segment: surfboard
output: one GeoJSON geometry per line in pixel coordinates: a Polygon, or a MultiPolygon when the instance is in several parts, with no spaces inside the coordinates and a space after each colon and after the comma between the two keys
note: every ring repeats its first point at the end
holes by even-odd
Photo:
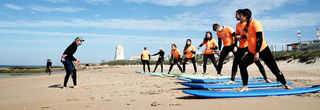
{"type": "Polygon", "coordinates": [[[160,76],[164,76],[175,77],[179,77],[180,74],[170,74],[163,72],[152,72],[151,75],[160,76]]]}
{"type": "Polygon", "coordinates": [[[135,73],[142,74],[148,74],[150,72],[144,72],[146,73],[142,72],[137,72],[135,73]]]}
{"type": "MultiPolygon", "coordinates": [[[[195,83],[218,83],[227,82],[231,80],[229,79],[190,79],[182,78],[178,78],[179,80],[195,83]]],[[[264,79],[259,78],[255,78],[253,79],[248,79],[249,82],[262,81],[264,81],[264,79]]],[[[238,78],[233,81],[237,82],[242,82],[242,79],[238,78]]]]}
{"type": "Polygon", "coordinates": [[[246,97],[256,97],[273,96],[292,95],[300,94],[309,93],[320,91],[320,86],[316,87],[302,87],[294,88],[290,90],[281,88],[263,89],[250,89],[247,91],[243,92],[239,92],[236,90],[196,90],[183,90],[182,92],[196,96],[211,98],[227,98],[246,97]]]}
{"type": "MultiPolygon", "coordinates": [[[[213,79],[217,77],[214,75],[207,75],[203,76],[202,74],[183,74],[178,77],[180,77],[192,79],[213,79]]],[[[220,76],[220,79],[231,78],[231,76],[220,76]]]]}
{"type": "MultiPolygon", "coordinates": [[[[189,83],[181,83],[181,85],[193,88],[206,89],[223,89],[238,88],[242,88],[243,86],[243,84],[242,83],[232,84],[205,84],[189,83]]],[[[276,83],[248,83],[248,88],[255,88],[268,87],[272,87],[281,86],[283,85],[279,82],[274,82],[276,83]]],[[[287,82],[287,84],[292,84],[292,82],[287,82]]]]}

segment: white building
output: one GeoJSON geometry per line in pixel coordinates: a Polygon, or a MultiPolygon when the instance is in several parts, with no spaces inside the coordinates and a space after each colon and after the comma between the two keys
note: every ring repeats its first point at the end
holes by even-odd
{"type": "Polygon", "coordinates": [[[116,47],[115,56],[115,60],[124,60],[124,49],[121,45],[117,45],[116,47]]]}

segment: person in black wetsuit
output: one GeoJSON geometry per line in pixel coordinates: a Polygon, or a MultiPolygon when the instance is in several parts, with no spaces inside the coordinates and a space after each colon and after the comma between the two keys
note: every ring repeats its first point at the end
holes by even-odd
{"type": "Polygon", "coordinates": [[[73,84],[74,84],[73,88],[76,88],[77,86],[77,82],[76,77],[77,79],[76,71],[76,67],[75,69],[74,63],[77,67],[80,63],[81,62],[77,60],[73,55],[76,51],[78,46],[82,44],[83,41],[84,43],[84,40],[80,37],[76,37],[72,44],[68,46],[66,50],[64,52],[61,58],[61,61],[64,65],[66,72],[66,74],[64,80],[64,84],[62,88],[63,89],[67,87],[67,83],[70,76],[70,74],[73,80],[73,84]]]}
{"type": "Polygon", "coordinates": [[[159,52],[157,53],[152,55],[152,56],[159,55],[159,57],[153,72],[155,72],[157,68],[157,67],[160,63],[161,67],[161,72],[163,72],[163,68],[164,58],[164,54],[165,54],[163,50],[161,49],[163,48],[159,48],[159,52]]]}
{"type": "Polygon", "coordinates": [[[51,73],[52,63],[50,59],[47,59],[46,69],[46,73],[49,75],[51,75],[51,73]]]}

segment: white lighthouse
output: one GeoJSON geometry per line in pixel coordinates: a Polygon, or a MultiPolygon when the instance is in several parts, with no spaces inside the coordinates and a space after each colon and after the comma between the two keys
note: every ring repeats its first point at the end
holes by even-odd
{"type": "Polygon", "coordinates": [[[124,60],[124,50],[122,46],[121,45],[117,45],[116,47],[115,56],[115,60],[124,60]]]}

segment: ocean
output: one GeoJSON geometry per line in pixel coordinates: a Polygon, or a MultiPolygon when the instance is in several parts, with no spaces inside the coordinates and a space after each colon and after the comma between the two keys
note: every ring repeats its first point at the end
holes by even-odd
{"type": "Polygon", "coordinates": [[[0,65],[0,68],[8,67],[21,66],[35,67],[45,67],[45,65],[0,65]]]}

